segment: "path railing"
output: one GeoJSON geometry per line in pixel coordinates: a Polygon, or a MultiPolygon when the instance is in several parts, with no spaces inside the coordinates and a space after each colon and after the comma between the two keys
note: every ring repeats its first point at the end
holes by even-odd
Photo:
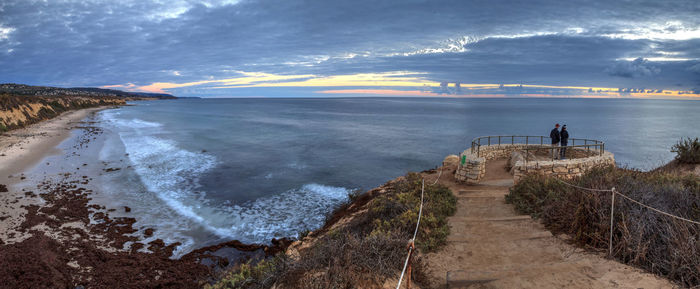
{"type": "MultiPolygon", "coordinates": [[[[422,211],[424,199],[425,185],[425,179],[423,177],[421,187],[421,199],[417,221],[415,230],[414,231],[413,238],[409,240],[407,246],[408,254],[406,259],[399,279],[397,284],[396,289],[399,289],[404,277],[407,276],[406,281],[406,288],[410,289],[411,283],[412,265],[411,267],[413,253],[415,250],[415,242],[417,235],[422,215],[422,211]]],[[[437,184],[442,174],[442,168],[441,168],[437,178],[430,186],[437,184]]]]}
{"type": "MultiPolygon", "coordinates": [[[[489,145],[508,145],[523,144],[527,146],[523,149],[527,151],[532,150],[544,149],[551,150],[557,150],[561,148],[560,146],[551,146],[551,137],[543,136],[500,135],[502,136],[484,136],[473,139],[471,143],[471,153],[481,157],[481,146],[489,145]]],[[[601,155],[604,153],[605,147],[605,143],[601,141],[592,139],[568,138],[571,145],[567,145],[566,148],[583,148],[596,151],[601,155]]],[[[554,151],[550,154],[554,156],[554,151]]]]}
{"type": "Polygon", "coordinates": [[[615,204],[615,197],[619,196],[633,203],[658,213],[684,222],[691,223],[696,225],[700,225],[700,221],[691,220],[683,217],[672,214],[650,206],[634,199],[621,192],[617,191],[615,187],[613,187],[610,189],[604,189],[588,188],[575,185],[565,181],[559,178],[554,179],[564,184],[571,187],[578,189],[598,193],[611,192],[611,205],[609,233],[609,248],[608,253],[611,258],[613,255],[614,216],[615,204]]]}

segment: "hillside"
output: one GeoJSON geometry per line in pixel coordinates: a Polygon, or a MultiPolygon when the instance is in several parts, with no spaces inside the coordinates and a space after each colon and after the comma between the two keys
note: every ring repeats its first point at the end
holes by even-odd
{"type": "Polygon", "coordinates": [[[124,98],[128,100],[136,100],[145,98],[150,99],[176,99],[177,97],[169,94],[165,94],[138,92],[127,92],[118,90],[86,87],[66,88],[38,86],[34,86],[19,84],[5,83],[7,84],[0,84],[0,94],[8,94],[26,96],[70,96],[93,97],[99,97],[124,98]]]}
{"type": "Polygon", "coordinates": [[[33,123],[52,118],[66,111],[85,108],[109,105],[123,105],[132,100],[165,99],[176,99],[173,95],[163,94],[139,93],[97,88],[63,88],[25,85],[21,84],[0,84],[0,132],[20,128],[33,123]]]}

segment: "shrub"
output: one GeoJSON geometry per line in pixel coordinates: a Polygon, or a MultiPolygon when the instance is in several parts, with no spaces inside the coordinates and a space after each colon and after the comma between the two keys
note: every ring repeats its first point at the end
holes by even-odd
{"type": "MultiPolygon", "coordinates": [[[[385,280],[396,277],[402,268],[407,252],[407,243],[414,233],[419,209],[421,193],[421,174],[409,173],[403,179],[385,184],[386,192],[372,199],[365,195],[354,194],[349,197],[357,205],[365,204],[366,211],[357,215],[349,222],[331,229],[314,241],[311,247],[301,250],[297,259],[285,259],[274,263],[274,269],[270,268],[265,270],[275,273],[276,280],[286,288],[381,288],[385,280]]],[[[456,198],[447,187],[440,185],[433,186],[425,184],[423,213],[416,242],[418,251],[435,251],[445,244],[449,231],[446,218],[456,212],[456,198]]],[[[227,284],[233,287],[211,287],[214,288],[260,288],[257,275],[268,276],[264,274],[253,274],[254,270],[249,267],[242,266],[227,273],[225,277],[215,284],[227,284]]],[[[429,287],[431,282],[427,269],[420,255],[414,255],[413,264],[413,279],[425,288],[429,287]]],[[[352,204],[348,203],[339,207],[332,215],[347,213],[352,204]]],[[[338,219],[329,217],[329,221],[338,219]]]]}
{"type": "MultiPolygon", "coordinates": [[[[404,180],[397,182],[394,186],[394,193],[386,194],[375,199],[369,205],[369,217],[373,218],[372,222],[373,226],[370,235],[383,234],[395,230],[406,233],[406,238],[411,238],[415,229],[420,207],[422,177],[416,173],[408,173],[404,180]]],[[[428,252],[437,250],[440,246],[444,245],[449,234],[449,227],[447,223],[447,218],[456,212],[456,198],[447,187],[440,185],[431,186],[425,185],[423,214],[416,241],[416,245],[421,249],[428,252]]]]}
{"type": "Polygon", "coordinates": [[[289,270],[285,271],[284,281],[285,287],[298,288],[365,288],[380,287],[385,278],[394,277],[402,264],[405,253],[406,239],[396,233],[392,233],[381,235],[364,236],[360,233],[356,233],[345,228],[340,230],[332,231],[316,241],[312,247],[302,252],[299,260],[288,265],[289,270]]]}
{"type": "MultiPolygon", "coordinates": [[[[618,196],[615,200],[615,211],[613,231],[613,256],[622,262],[634,265],[676,281],[685,286],[700,286],[700,235],[700,225],[689,223],[662,215],[633,203],[618,196]]],[[[526,213],[541,219],[544,225],[554,233],[564,233],[570,236],[572,241],[581,246],[597,250],[608,250],[610,234],[610,214],[611,192],[593,192],[570,187],[555,179],[539,175],[528,175],[512,188],[506,200],[514,205],[519,212],[526,213]]],[[[700,220],[700,177],[689,175],[679,176],[658,171],[646,172],[609,167],[594,168],[577,179],[566,181],[581,187],[600,189],[607,189],[615,187],[617,191],[645,204],[663,211],[692,220],[700,220]]]]}
{"type": "Polygon", "coordinates": [[[675,152],[677,154],[675,158],[678,162],[683,163],[696,164],[700,164],[700,141],[697,137],[694,139],[688,138],[679,140],[679,142],[672,147],[671,152],[675,152]]]}
{"type": "Polygon", "coordinates": [[[215,284],[205,286],[205,289],[223,289],[246,288],[269,288],[277,281],[286,261],[283,253],[269,259],[264,259],[253,265],[251,261],[238,265],[234,269],[226,271],[215,284]]]}

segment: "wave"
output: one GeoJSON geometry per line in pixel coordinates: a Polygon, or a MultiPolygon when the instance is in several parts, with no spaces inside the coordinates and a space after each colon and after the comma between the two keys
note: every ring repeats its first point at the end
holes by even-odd
{"type": "Polygon", "coordinates": [[[150,215],[145,222],[157,226],[156,235],[168,242],[179,242],[183,243],[174,254],[179,255],[192,249],[195,245],[194,237],[204,231],[215,234],[217,239],[235,239],[249,243],[267,243],[273,238],[296,236],[301,230],[315,229],[323,225],[326,215],[332,208],[348,199],[349,189],[312,183],[273,196],[265,197],[239,204],[231,201],[222,201],[207,198],[199,183],[199,178],[206,172],[215,168],[219,162],[215,156],[202,152],[189,151],[179,147],[175,141],[163,138],[167,133],[160,124],[137,119],[122,119],[116,115],[106,115],[104,119],[110,124],[114,125],[134,170],[148,192],[157,198],[136,198],[150,215]]]}
{"type": "Polygon", "coordinates": [[[234,205],[228,208],[230,215],[236,217],[236,221],[232,225],[232,233],[240,240],[247,242],[267,242],[273,238],[296,236],[302,230],[316,229],[323,225],[326,215],[336,206],[347,201],[350,189],[311,183],[304,185],[300,188],[269,197],[259,199],[240,205],[234,205]]]}

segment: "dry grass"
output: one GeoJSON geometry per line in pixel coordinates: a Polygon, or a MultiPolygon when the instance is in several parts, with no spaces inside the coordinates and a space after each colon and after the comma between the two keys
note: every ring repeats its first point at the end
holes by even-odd
{"type": "MultiPolygon", "coordinates": [[[[700,225],[680,221],[660,214],[618,197],[615,202],[615,209],[613,237],[613,256],[624,263],[631,264],[678,282],[684,286],[700,286],[700,225]]],[[[507,198],[508,202],[514,204],[518,211],[540,218],[547,228],[556,233],[567,233],[576,244],[593,250],[604,251],[608,249],[610,233],[610,214],[611,192],[593,192],[572,188],[552,178],[539,175],[530,175],[521,180],[511,191],[507,198]]],[[[636,200],[666,212],[693,220],[700,220],[700,178],[692,175],[681,176],[660,172],[646,172],[608,167],[595,169],[570,182],[579,186],[588,188],[607,189],[614,187],[620,192],[636,200]]]]}
{"type": "MultiPolygon", "coordinates": [[[[265,283],[284,284],[284,288],[380,288],[387,279],[398,277],[407,253],[406,248],[409,239],[412,238],[416,223],[420,201],[421,187],[421,175],[409,172],[402,180],[385,184],[386,192],[369,200],[362,196],[355,196],[356,204],[361,203],[366,212],[357,216],[345,225],[325,232],[318,237],[309,248],[301,250],[297,259],[279,258],[276,264],[274,282],[265,283]]],[[[450,190],[441,185],[431,186],[426,185],[422,220],[416,243],[419,252],[434,251],[444,245],[449,231],[446,218],[455,212],[456,199],[450,190]]],[[[426,288],[431,286],[431,281],[423,260],[414,254],[413,269],[414,280],[426,288]]],[[[215,288],[269,288],[250,284],[260,284],[249,280],[246,284],[238,282],[236,286],[215,288]]],[[[220,279],[217,284],[233,284],[230,277],[220,279]]],[[[228,276],[240,276],[241,269],[230,274],[228,276]]],[[[340,206],[339,210],[347,210],[350,205],[340,206]]],[[[338,211],[331,215],[340,215],[338,211]]]]}

